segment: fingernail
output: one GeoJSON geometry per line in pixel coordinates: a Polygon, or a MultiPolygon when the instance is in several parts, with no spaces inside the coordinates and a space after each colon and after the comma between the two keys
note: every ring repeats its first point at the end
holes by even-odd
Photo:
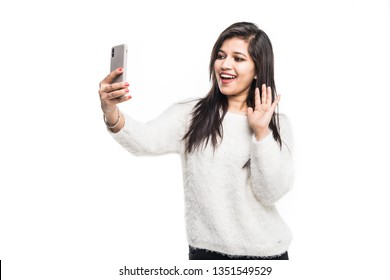
{"type": "Polygon", "coordinates": [[[123,69],[122,68],[118,68],[118,69],[121,73],[123,69]]]}
{"type": "Polygon", "coordinates": [[[129,83],[125,83],[125,86],[129,86],[129,83]]]}
{"type": "Polygon", "coordinates": [[[126,93],[130,92],[128,91],[130,90],[125,90],[126,93]]]}

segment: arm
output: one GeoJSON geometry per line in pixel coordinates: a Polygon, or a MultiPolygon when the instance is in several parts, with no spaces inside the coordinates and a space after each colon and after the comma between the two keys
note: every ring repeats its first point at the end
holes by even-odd
{"type": "Polygon", "coordinates": [[[285,116],[281,115],[280,118],[280,131],[282,142],[282,150],[271,134],[270,133],[260,141],[256,141],[254,136],[251,149],[251,162],[250,166],[251,170],[251,177],[252,189],[257,199],[266,205],[272,205],[291,189],[293,183],[294,177],[292,156],[293,146],[293,139],[289,122],[285,116]]]}
{"type": "Polygon", "coordinates": [[[291,188],[293,181],[292,151],[293,147],[292,136],[290,126],[286,117],[280,115],[280,134],[282,142],[282,150],[274,139],[269,127],[271,119],[277,105],[280,100],[280,96],[276,96],[272,102],[272,89],[264,84],[262,86],[262,96],[260,100],[260,90],[256,87],[255,94],[255,108],[248,107],[248,122],[253,130],[254,134],[252,141],[250,169],[251,173],[251,182],[252,190],[258,200],[265,205],[272,205],[278,200],[291,188]]]}
{"type": "Polygon", "coordinates": [[[187,120],[191,107],[189,103],[185,103],[181,104],[175,104],[171,106],[157,118],[151,121],[145,123],[139,122],[127,115],[123,113],[124,125],[123,127],[119,132],[115,133],[111,132],[111,134],[115,140],[131,153],[138,156],[145,155],[159,155],[169,153],[174,153],[179,152],[182,137],[183,137],[187,120]]]}
{"type": "Polygon", "coordinates": [[[103,112],[104,118],[107,128],[111,131],[115,133],[119,132],[123,127],[125,123],[125,119],[123,115],[117,107],[117,104],[130,100],[132,96],[128,95],[129,91],[129,82],[112,83],[115,78],[123,72],[123,68],[118,68],[113,71],[104,78],[99,84],[99,95],[101,103],[101,108],[103,112]]]}
{"type": "Polygon", "coordinates": [[[191,106],[189,102],[180,104],[176,104],[172,106],[156,119],[146,123],[139,122],[124,114],[118,109],[117,104],[127,101],[131,98],[128,88],[129,82],[111,83],[115,78],[124,71],[120,68],[113,71],[102,80],[99,85],[99,94],[105,122],[109,131],[116,140],[126,149],[134,155],[155,155],[174,152],[178,152],[183,133],[191,106]]]}

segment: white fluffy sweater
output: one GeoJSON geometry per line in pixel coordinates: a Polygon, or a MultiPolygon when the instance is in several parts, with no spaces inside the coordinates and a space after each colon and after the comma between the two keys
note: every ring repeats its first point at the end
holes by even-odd
{"type": "Polygon", "coordinates": [[[208,145],[205,150],[186,155],[184,151],[185,144],[181,139],[187,130],[191,117],[191,112],[196,101],[174,104],[155,120],[145,123],[138,122],[125,114],[125,126],[119,133],[110,133],[121,145],[134,155],[157,155],[169,153],[177,153],[181,155],[185,197],[185,216],[188,245],[231,255],[269,256],[282,254],[288,249],[292,236],[291,232],[278,213],[274,204],[292,187],[293,175],[291,152],[293,146],[290,127],[287,118],[281,114],[280,118],[281,136],[283,144],[282,150],[271,134],[260,141],[256,140],[248,124],[246,115],[227,112],[223,121],[223,140],[214,152],[212,146],[208,145]]]}

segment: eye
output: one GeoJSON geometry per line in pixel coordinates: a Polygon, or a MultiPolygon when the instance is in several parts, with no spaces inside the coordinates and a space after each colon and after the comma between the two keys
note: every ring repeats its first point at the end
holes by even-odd
{"type": "Polygon", "coordinates": [[[234,59],[236,60],[234,61],[241,62],[246,60],[240,57],[235,57],[234,59]]]}
{"type": "Polygon", "coordinates": [[[218,54],[216,59],[219,59],[217,60],[222,59],[226,58],[226,56],[222,54],[218,54]]]}

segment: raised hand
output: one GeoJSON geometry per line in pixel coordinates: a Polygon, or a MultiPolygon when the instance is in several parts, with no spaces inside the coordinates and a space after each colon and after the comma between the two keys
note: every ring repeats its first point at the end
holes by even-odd
{"type": "Polygon", "coordinates": [[[115,78],[122,73],[123,69],[119,68],[110,73],[108,76],[99,83],[99,94],[101,102],[101,107],[103,111],[104,116],[104,120],[108,128],[114,133],[118,132],[123,128],[124,124],[124,118],[116,104],[127,101],[132,97],[126,94],[130,93],[128,89],[129,85],[130,84],[126,82],[112,83],[115,78]]]}
{"type": "Polygon", "coordinates": [[[280,99],[280,95],[279,94],[272,103],[272,92],[271,87],[267,87],[264,83],[262,86],[262,97],[260,101],[260,92],[259,88],[256,88],[255,93],[255,108],[248,107],[247,112],[248,123],[253,130],[256,138],[258,141],[264,138],[270,132],[269,128],[269,124],[272,118],[272,116],[280,99]]]}
{"type": "Polygon", "coordinates": [[[101,103],[101,107],[105,115],[107,115],[115,111],[116,111],[116,104],[129,100],[131,97],[130,95],[126,95],[129,93],[129,83],[125,82],[115,83],[111,83],[117,76],[121,74],[123,70],[120,67],[106,76],[99,84],[99,92],[101,103]]]}

